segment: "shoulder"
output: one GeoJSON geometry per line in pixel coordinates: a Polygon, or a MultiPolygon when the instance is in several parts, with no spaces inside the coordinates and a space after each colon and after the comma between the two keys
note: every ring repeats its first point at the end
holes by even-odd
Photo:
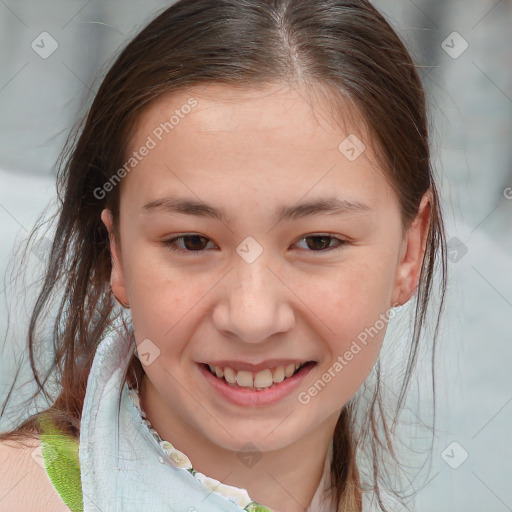
{"type": "Polygon", "coordinates": [[[40,439],[33,439],[26,437],[22,443],[15,441],[0,441],[0,509],[4,512],[17,512],[21,510],[28,512],[44,510],[52,510],[52,512],[70,512],[68,508],[55,489],[46,471],[42,455],[42,445],[40,439]]]}

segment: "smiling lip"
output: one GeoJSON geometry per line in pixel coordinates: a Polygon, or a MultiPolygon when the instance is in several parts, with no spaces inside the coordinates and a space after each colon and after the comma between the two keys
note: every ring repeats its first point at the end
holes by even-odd
{"type": "Polygon", "coordinates": [[[301,360],[293,359],[269,359],[258,364],[254,364],[238,361],[229,360],[209,361],[203,362],[203,364],[211,365],[223,369],[227,367],[237,371],[250,371],[256,373],[263,370],[275,368],[281,366],[285,367],[291,363],[295,364],[299,363],[300,364],[312,361],[305,359],[301,360]]]}
{"type": "Polygon", "coordinates": [[[270,387],[260,390],[253,390],[242,387],[236,387],[227,383],[223,378],[218,378],[212,374],[204,363],[198,363],[199,371],[209,385],[220,395],[235,405],[248,406],[265,406],[277,403],[294,392],[298,387],[306,376],[316,365],[316,363],[310,362],[297,371],[293,376],[285,379],[279,383],[275,383],[270,387]]]}

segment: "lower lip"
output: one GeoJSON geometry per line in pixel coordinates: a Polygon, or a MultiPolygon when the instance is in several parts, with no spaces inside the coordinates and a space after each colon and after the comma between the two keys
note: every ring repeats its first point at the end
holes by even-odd
{"type": "Polygon", "coordinates": [[[296,374],[269,388],[261,390],[253,390],[241,387],[234,387],[228,384],[223,378],[219,378],[213,375],[204,364],[199,363],[200,371],[206,380],[215,390],[229,401],[237,405],[246,406],[264,406],[276,403],[293,393],[301,383],[305,376],[312,370],[316,363],[309,363],[300,369],[296,374]]]}

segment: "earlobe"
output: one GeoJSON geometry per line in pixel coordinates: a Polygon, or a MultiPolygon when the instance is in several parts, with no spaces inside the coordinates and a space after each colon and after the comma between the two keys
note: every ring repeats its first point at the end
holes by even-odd
{"type": "Polygon", "coordinates": [[[405,235],[403,243],[400,252],[399,261],[395,278],[395,286],[392,298],[392,306],[403,305],[409,301],[414,294],[419,284],[419,279],[420,275],[426,248],[426,243],[430,221],[431,206],[431,196],[429,190],[422,198],[418,212],[405,235]]]}
{"type": "Polygon", "coordinates": [[[106,209],[101,212],[101,218],[107,229],[109,234],[110,244],[110,249],[112,266],[110,283],[114,296],[120,303],[126,307],[128,307],[128,299],[127,295],[122,264],[118,253],[118,249],[116,245],[116,239],[113,230],[113,219],[111,211],[106,209]]]}

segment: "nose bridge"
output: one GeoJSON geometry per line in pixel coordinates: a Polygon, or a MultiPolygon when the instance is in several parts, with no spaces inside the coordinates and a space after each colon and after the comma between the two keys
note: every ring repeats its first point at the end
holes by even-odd
{"type": "Polygon", "coordinates": [[[250,305],[251,301],[255,303],[263,299],[265,303],[270,305],[273,301],[272,297],[275,277],[269,268],[269,260],[265,257],[260,257],[259,259],[251,263],[243,261],[238,262],[234,278],[239,280],[233,287],[232,296],[233,304],[250,305]]]}
{"type": "Polygon", "coordinates": [[[231,333],[244,341],[255,343],[266,340],[275,333],[287,331],[292,327],[294,320],[294,315],[287,297],[287,289],[271,269],[272,264],[266,254],[262,253],[253,262],[237,255],[234,264],[234,271],[229,274],[225,289],[225,300],[218,306],[214,316],[218,330],[231,333]]]}

